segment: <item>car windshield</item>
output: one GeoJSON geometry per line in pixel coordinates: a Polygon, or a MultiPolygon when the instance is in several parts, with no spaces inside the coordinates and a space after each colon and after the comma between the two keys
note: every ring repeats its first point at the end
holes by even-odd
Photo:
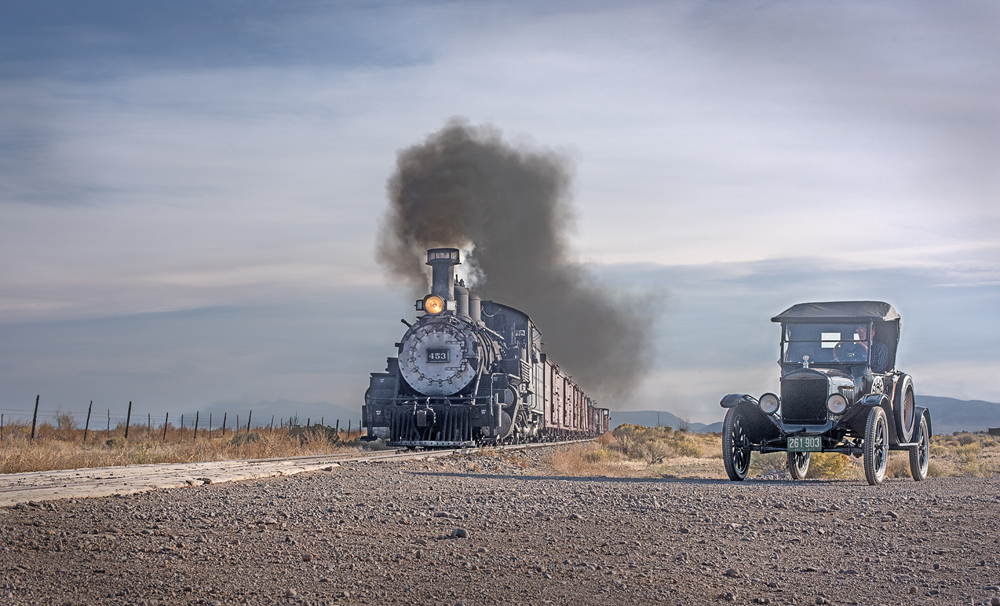
{"type": "Polygon", "coordinates": [[[783,351],[783,363],[802,363],[807,355],[809,364],[841,363],[846,364],[866,363],[868,359],[868,347],[867,336],[870,331],[868,325],[788,324],[783,327],[782,347],[783,351]]]}

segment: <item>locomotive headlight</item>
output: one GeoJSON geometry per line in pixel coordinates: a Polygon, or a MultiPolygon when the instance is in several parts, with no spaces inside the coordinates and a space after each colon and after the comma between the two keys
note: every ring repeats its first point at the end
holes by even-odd
{"type": "Polygon", "coordinates": [[[842,394],[831,394],[827,400],[827,409],[833,414],[841,414],[847,409],[847,400],[842,394]]]}
{"type": "Polygon", "coordinates": [[[779,404],[779,400],[777,396],[771,393],[765,393],[759,400],[759,406],[762,412],[766,414],[773,414],[778,410],[779,404]]]}
{"type": "Polygon", "coordinates": [[[423,307],[425,312],[429,314],[436,315],[444,311],[446,306],[445,302],[441,297],[434,295],[429,295],[423,299],[423,307]]]}

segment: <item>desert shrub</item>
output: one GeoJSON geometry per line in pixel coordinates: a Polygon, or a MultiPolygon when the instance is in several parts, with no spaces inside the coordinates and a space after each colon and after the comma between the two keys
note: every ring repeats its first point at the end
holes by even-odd
{"type": "Polygon", "coordinates": [[[886,477],[899,478],[903,478],[910,477],[910,472],[908,454],[892,453],[887,464],[886,473],[886,477]]]}
{"type": "Polygon", "coordinates": [[[301,444],[312,443],[319,441],[327,443],[331,445],[337,444],[341,441],[342,435],[335,427],[325,426],[318,423],[310,426],[300,427],[294,427],[289,430],[289,435],[298,438],[301,444]]]}
{"type": "Polygon", "coordinates": [[[613,458],[613,454],[605,448],[598,448],[598,449],[585,453],[584,457],[588,462],[595,463],[605,463],[611,461],[613,458]]]}
{"type": "Polygon", "coordinates": [[[671,447],[662,441],[656,440],[644,442],[639,444],[638,449],[642,457],[649,466],[661,462],[672,454],[671,447]]]}
{"type": "Polygon", "coordinates": [[[616,444],[616,439],[614,435],[611,431],[608,431],[598,437],[596,441],[599,445],[603,447],[607,447],[612,446],[616,444]]]}
{"type": "Polygon", "coordinates": [[[944,445],[935,444],[930,447],[930,454],[936,456],[943,456],[947,455],[949,451],[944,445]]]}
{"type": "Polygon", "coordinates": [[[601,470],[601,464],[588,459],[588,454],[596,449],[591,445],[575,445],[567,447],[556,448],[547,456],[547,464],[556,472],[564,475],[575,476],[586,476],[599,474],[601,470]]]}
{"type": "Polygon", "coordinates": [[[935,478],[945,477],[949,474],[946,468],[932,460],[928,462],[928,469],[927,473],[928,477],[935,478]]]}
{"type": "Polygon", "coordinates": [[[980,442],[977,436],[970,433],[962,433],[957,436],[957,440],[959,444],[963,446],[980,442]]]}
{"type": "Polygon", "coordinates": [[[137,447],[133,454],[133,459],[136,464],[153,464],[162,462],[159,451],[154,447],[144,444],[137,447]]]}
{"type": "Polygon", "coordinates": [[[110,438],[105,441],[105,445],[110,448],[115,449],[125,449],[128,445],[128,440],[121,436],[116,436],[110,438]]]}
{"type": "Polygon", "coordinates": [[[988,471],[982,463],[974,459],[969,459],[960,470],[963,475],[980,477],[988,474],[988,471]]]}
{"type": "Polygon", "coordinates": [[[964,445],[958,446],[954,449],[955,453],[961,457],[973,457],[982,451],[982,447],[978,441],[976,442],[972,442],[964,445]]]}
{"type": "Polygon", "coordinates": [[[630,450],[636,445],[636,434],[638,430],[642,429],[641,427],[628,424],[622,424],[613,431],[612,433],[618,443],[620,449],[624,454],[628,455],[630,450]]]}
{"type": "Polygon", "coordinates": [[[754,475],[769,474],[782,471],[787,468],[787,459],[785,453],[766,453],[768,454],[752,453],[750,461],[749,475],[754,475]]]}
{"type": "Polygon", "coordinates": [[[71,413],[62,412],[61,409],[57,409],[55,414],[56,428],[60,431],[72,431],[77,429],[76,421],[71,413]]]}
{"type": "Polygon", "coordinates": [[[807,477],[814,478],[839,478],[844,477],[851,468],[851,462],[849,456],[839,453],[811,453],[810,460],[810,465],[807,473],[807,477]]]}
{"type": "Polygon", "coordinates": [[[679,456],[684,456],[688,457],[701,458],[703,455],[702,446],[692,439],[680,434],[676,440],[671,441],[671,445],[675,453],[679,456]]]}
{"type": "Polygon", "coordinates": [[[252,433],[235,434],[229,442],[233,446],[244,446],[257,443],[261,440],[261,436],[256,432],[250,432],[252,433]]]}

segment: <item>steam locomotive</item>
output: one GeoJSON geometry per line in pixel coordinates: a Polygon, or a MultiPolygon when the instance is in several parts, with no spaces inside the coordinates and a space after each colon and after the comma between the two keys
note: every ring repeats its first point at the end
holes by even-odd
{"type": "Polygon", "coordinates": [[[608,409],[600,408],[541,350],[541,334],[526,313],[505,305],[481,299],[456,280],[452,267],[461,263],[458,248],[437,248],[428,250],[426,263],[432,267],[432,292],[416,303],[416,311],[424,313],[408,329],[400,342],[395,344],[399,356],[387,358],[386,372],[372,373],[361,411],[368,440],[383,439],[391,446],[416,447],[453,447],[596,436],[608,430],[610,418],[608,409]]]}

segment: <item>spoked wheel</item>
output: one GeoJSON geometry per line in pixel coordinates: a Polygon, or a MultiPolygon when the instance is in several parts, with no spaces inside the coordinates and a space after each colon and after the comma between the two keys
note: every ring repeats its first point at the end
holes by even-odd
{"type": "Polygon", "coordinates": [[[866,478],[870,485],[877,485],[881,483],[885,476],[887,466],[889,449],[887,419],[884,411],[881,407],[875,406],[870,411],[867,419],[864,442],[864,466],[866,478]]]}
{"type": "Polygon", "coordinates": [[[751,442],[746,431],[747,417],[739,407],[729,408],[725,418],[723,430],[723,458],[726,471],[730,479],[734,481],[741,481],[745,479],[748,473],[751,454],[751,442]]]}
{"type": "Polygon", "coordinates": [[[921,415],[917,431],[917,435],[914,441],[918,443],[914,446],[909,448],[909,460],[911,475],[915,481],[924,481],[927,477],[929,462],[929,447],[930,437],[926,417],[921,415]]]}
{"type": "Polygon", "coordinates": [[[805,479],[810,463],[810,452],[787,452],[787,466],[792,479],[797,480],[805,479]]]}

